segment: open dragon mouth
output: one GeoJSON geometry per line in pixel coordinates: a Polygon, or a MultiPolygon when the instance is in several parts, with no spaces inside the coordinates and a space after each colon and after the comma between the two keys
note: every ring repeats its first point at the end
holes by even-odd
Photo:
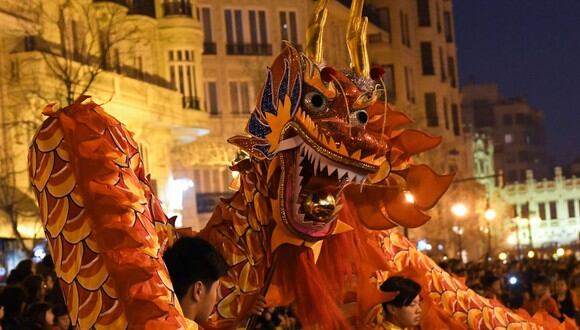
{"type": "Polygon", "coordinates": [[[299,138],[299,146],[281,153],[281,158],[283,162],[285,187],[283,195],[286,223],[299,234],[309,239],[317,239],[327,236],[333,229],[336,218],[341,208],[341,193],[344,187],[350,183],[363,181],[367,174],[346,167],[323,156],[308,144],[299,138]]]}

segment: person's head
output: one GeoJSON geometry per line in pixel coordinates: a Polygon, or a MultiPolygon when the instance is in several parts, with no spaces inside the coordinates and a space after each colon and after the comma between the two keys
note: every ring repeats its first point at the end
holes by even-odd
{"type": "Polygon", "coordinates": [[[501,281],[500,278],[494,275],[488,274],[482,278],[481,283],[485,291],[491,294],[498,296],[500,296],[502,293],[501,281]]]}
{"type": "Polygon", "coordinates": [[[20,317],[24,309],[26,302],[26,294],[24,290],[19,286],[8,285],[4,289],[0,294],[0,305],[4,307],[4,319],[12,319],[20,317]]]}
{"type": "Polygon", "coordinates": [[[539,298],[545,296],[548,292],[549,294],[549,287],[550,283],[549,278],[543,275],[541,275],[537,277],[532,281],[532,292],[536,298],[539,298]]]}
{"type": "Polygon", "coordinates": [[[15,269],[21,270],[25,272],[29,273],[33,275],[36,274],[36,266],[32,260],[30,259],[24,259],[18,263],[15,269]]]}
{"type": "Polygon", "coordinates": [[[56,275],[55,273],[51,271],[52,272],[46,272],[42,275],[46,289],[46,291],[49,291],[53,289],[55,285],[56,279],[56,275]]]}
{"type": "Polygon", "coordinates": [[[54,326],[58,328],[60,330],[68,330],[70,327],[71,323],[68,311],[65,305],[56,305],[53,310],[54,316],[54,326]]]}
{"type": "Polygon", "coordinates": [[[40,326],[44,329],[49,329],[53,325],[54,321],[54,315],[51,308],[49,304],[43,303],[34,303],[29,306],[27,310],[28,320],[33,325],[40,326]]]}
{"type": "Polygon", "coordinates": [[[227,273],[228,266],[222,255],[209,243],[203,239],[190,237],[185,237],[177,240],[172,247],[166,251],[163,258],[167,267],[175,292],[182,306],[185,316],[197,322],[205,322],[211,313],[217,300],[218,279],[227,273]]]}
{"type": "Polygon", "coordinates": [[[46,294],[46,285],[42,277],[38,275],[31,275],[22,281],[22,286],[25,290],[27,295],[27,303],[39,302],[43,302],[46,294]]]}
{"type": "Polygon", "coordinates": [[[420,321],[421,310],[419,294],[421,290],[421,286],[413,280],[403,277],[393,276],[385,281],[380,287],[381,291],[386,292],[398,292],[397,296],[393,299],[382,304],[387,320],[400,327],[410,327],[417,326],[420,321]]]}

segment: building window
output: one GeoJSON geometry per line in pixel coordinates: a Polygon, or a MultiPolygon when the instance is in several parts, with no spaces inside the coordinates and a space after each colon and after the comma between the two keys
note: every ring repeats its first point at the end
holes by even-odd
{"type": "Polygon", "coordinates": [[[567,201],[568,209],[568,215],[571,219],[576,217],[575,206],[575,201],[573,200],[569,200],[567,201]]]}
{"type": "Polygon", "coordinates": [[[444,97],[443,100],[444,119],[444,121],[445,127],[448,131],[450,127],[449,122],[449,115],[448,102],[447,97],[444,97]]]}
{"type": "Polygon", "coordinates": [[[512,207],[512,212],[514,217],[518,217],[519,215],[518,211],[518,207],[517,204],[513,204],[512,207]]]}
{"type": "Polygon", "coordinates": [[[445,11],[444,14],[444,30],[446,42],[453,42],[453,26],[451,14],[449,11],[445,11]]]}
{"type": "Polygon", "coordinates": [[[391,10],[387,7],[376,8],[377,15],[379,18],[380,25],[378,26],[388,33],[388,43],[392,43],[391,22],[390,11],[391,10]]]}
{"type": "Polygon", "coordinates": [[[388,65],[384,65],[383,68],[385,71],[384,80],[385,86],[387,89],[386,94],[387,92],[387,101],[393,105],[396,101],[396,91],[395,80],[394,65],[390,64],[388,65]]]}
{"type": "Polygon", "coordinates": [[[289,41],[294,45],[298,45],[297,21],[296,16],[296,11],[281,11],[279,14],[280,22],[281,40],[289,41]]]}
{"type": "Polygon", "coordinates": [[[410,48],[411,47],[411,43],[410,39],[408,21],[408,15],[400,11],[401,32],[402,40],[402,44],[410,48]]]}
{"type": "Polygon", "coordinates": [[[504,140],[505,144],[509,144],[513,143],[513,135],[510,133],[508,133],[504,135],[504,140]]]}
{"type": "Polygon", "coordinates": [[[522,113],[516,113],[516,117],[515,115],[516,121],[515,119],[516,124],[520,125],[527,124],[527,118],[526,114],[522,113]]]}
{"type": "Polygon", "coordinates": [[[427,27],[431,25],[430,19],[430,15],[429,0],[417,0],[417,4],[419,21],[419,26],[423,27],[427,27]]]}
{"type": "Polygon", "coordinates": [[[445,67],[445,58],[443,52],[443,48],[441,47],[439,47],[440,68],[441,72],[441,81],[444,82],[447,80],[447,76],[446,71],[447,71],[445,67]]]}
{"type": "Polygon", "coordinates": [[[529,155],[527,150],[522,150],[518,152],[518,161],[521,162],[527,162],[529,159],[529,155]]]}
{"type": "Polygon", "coordinates": [[[558,218],[557,211],[557,205],[555,201],[551,201],[553,202],[549,202],[550,215],[550,219],[556,219],[558,218]]]}
{"type": "Polygon", "coordinates": [[[246,81],[230,81],[229,85],[231,113],[235,115],[244,114],[251,112],[252,108],[250,103],[252,98],[250,96],[249,83],[246,81]]]}
{"type": "Polygon", "coordinates": [[[217,54],[216,44],[213,37],[213,29],[212,24],[211,9],[208,7],[202,7],[200,10],[201,20],[204,36],[204,54],[217,54]]]}
{"type": "Polygon", "coordinates": [[[544,202],[540,202],[542,203],[538,203],[539,216],[541,220],[546,220],[546,206],[544,202]]]}
{"type": "Polygon", "coordinates": [[[437,127],[438,125],[438,117],[436,99],[436,94],[434,93],[425,93],[425,106],[426,112],[427,126],[432,127],[437,127]]]}
{"type": "Polygon", "coordinates": [[[412,102],[410,103],[415,103],[415,98],[414,81],[413,72],[412,68],[406,67],[405,68],[405,77],[406,91],[407,101],[412,102]]]}
{"type": "Polygon", "coordinates": [[[440,8],[440,4],[438,0],[436,3],[436,18],[437,32],[440,33],[441,33],[442,29],[441,23],[441,19],[440,14],[441,16],[440,8]]]}
{"type": "Polygon", "coordinates": [[[460,136],[461,132],[460,126],[459,115],[459,109],[457,104],[452,104],[452,125],[453,131],[455,136],[460,136]]]}
{"type": "Polygon", "coordinates": [[[513,124],[513,116],[510,114],[504,114],[503,117],[503,125],[506,126],[512,126],[513,124]]]}
{"type": "Polygon", "coordinates": [[[230,55],[271,55],[272,51],[271,46],[268,42],[266,15],[265,10],[249,10],[245,16],[241,9],[226,9],[224,12],[225,16],[226,30],[226,52],[230,55]],[[244,26],[249,27],[249,39],[244,33],[244,26]]]}
{"type": "Polygon", "coordinates": [[[527,202],[523,204],[522,203],[521,210],[521,217],[524,218],[529,219],[530,213],[529,207],[529,203],[527,202]]]}
{"type": "Polygon", "coordinates": [[[421,54],[422,68],[423,75],[434,75],[435,73],[433,62],[432,45],[430,42],[421,42],[420,46],[421,50],[421,54]]]}
{"type": "Polygon", "coordinates": [[[448,58],[448,64],[449,76],[452,88],[453,87],[457,87],[457,80],[455,66],[455,61],[453,57],[451,56],[449,57],[448,58]]]}
{"type": "Polygon", "coordinates": [[[207,111],[212,115],[218,115],[218,106],[217,89],[217,85],[215,81],[206,81],[205,86],[205,105],[206,111],[207,111]]]}
{"type": "Polygon", "coordinates": [[[194,51],[190,49],[181,49],[179,50],[169,51],[169,65],[170,77],[172,85],[177,87],[178,91],[182,94],[182,106],[186,109],[200,109],[198,95],[194,57],[194,51]]]}

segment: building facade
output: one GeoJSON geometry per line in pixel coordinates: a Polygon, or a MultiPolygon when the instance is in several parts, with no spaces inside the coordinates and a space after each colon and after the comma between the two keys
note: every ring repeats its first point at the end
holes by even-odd
{"type": "Polygon", "coordinates": [[[502,190],[502,196],[513,208],[513,217],[511,225],[513,233],[518,240],[511,240],[511,244],[518,243],[534,248],[550,246],[556,244],[560,245],[574,243],[580,241],[580,178],[574,176],[564,177],[561,167],[555,167],[553,179],[536,179],[532,170],[526,171],[526,182],[508,184],[502,190]]]}
{"type": "MultiPolygon", "coordinates": [[[[29,188],[26,156],[29,142],[42,119],[41,110],[47,103],[57,101],[64,107],[80,94],[91,95],[97,103],[103,103],[106,110],[125,124],[139,142],[146,169],[151,175],[154,188],[169,212],[180,212],[171,205],[179,206],[178,202],[171,200],[171,192],[175,191],[175,178],[172,161],[173,149],[206,133],[209,117],[203,106],[203,91],[201,62],[203,50],[203,34],[200,23],[195,14],[195,6],[187,2],[145,0],[141,1],[101,1],[79,0],[17,1],[7,0],[0,3],[0,17],[2,24],[0,31],[0,113],[1,129],[0,144],[2,148],[0,190],[7,193],[0,193],[0,237],[15,237],[8,210],[13,202],[21,204],[25,201],[33,203],[29,188]]],[[[37,211],[31,206],[29,212],[18,219],[18,231],[25,238],[42,238],[43,234],[37,211]]],[[[19,208],[30,207],[23,204],[19,208]]]]}
{"type": "Polygon", "coordinates": [[[543,112],[532,107],[525,99],[520,97],[504,98],[500,96],[496,85],[488,84],[484,85],[467,85],[462,88],[463,102],[463,109],[466,127],[469,132],[486,134],[494,140],[495,167],[496,173],[502,171],[506,182],[526,182],[526,172],[529,168],[534,171],[536,177],[540,178],[550,175],[548,171],[543,123],[544,119],[543,112]]]}

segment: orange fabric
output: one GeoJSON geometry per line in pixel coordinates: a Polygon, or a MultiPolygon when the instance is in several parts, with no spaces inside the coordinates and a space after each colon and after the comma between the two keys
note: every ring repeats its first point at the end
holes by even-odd
{"type": "Polygon", "coordinates": [[[561,318],[561,314],[559,310],[557,302],[550,296],[545,297],[540,299],[531,299],[524,303],[524,308],[528,311],[530,315],[533,315],[540,311],[544,311],[553,316],[557,318],[561,318]]]}

